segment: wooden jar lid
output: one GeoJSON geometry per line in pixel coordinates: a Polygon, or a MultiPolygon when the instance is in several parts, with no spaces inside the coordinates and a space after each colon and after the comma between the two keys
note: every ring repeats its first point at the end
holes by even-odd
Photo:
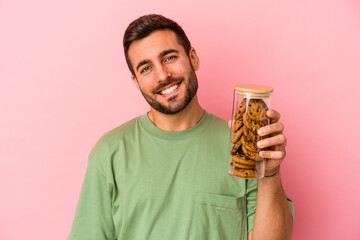
{"type": "Polygon", "coordinates": [[[272,92],[273,92],[273,88],[272,88],[268,86],[253,84],[238,84],[234,86],[234,89],[240,92],[254,93],[257,94],[268,94],[272,92]]]}

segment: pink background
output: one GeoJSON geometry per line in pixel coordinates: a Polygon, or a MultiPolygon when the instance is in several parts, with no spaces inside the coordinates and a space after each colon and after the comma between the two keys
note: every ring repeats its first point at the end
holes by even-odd
{"type": "Polygon", "coordinates": [[[200,102],[208,111],[226,119],[230,119],[232,100],[232,86],[237,83],[259,83],[274,87],[272,106],[281,113],[288,141],[287,156],[282,166],[283,184],[288,196],[295,201],[296,215],[293,239],[360,239],[359,215],[360,211],[360,163],[358,153],[360,138],[359,124],[360,109],[360,2],[354,0],[242,1],[180,1],[174,2],[158,0],[148,1],[52,0],[1,0],[0,6],[0,239],[7,240],[29,239],[34,240],[57,240],[66,239],[71,226],[87,163],[87,157],[92,146],[103,133],[147,111],[148,107],[132,81],[123,56],[122,35],[129,22],[143,14],[159,13],[174,19],[182,25],[200,57],[201,67],[198,72],[200,102]]]}

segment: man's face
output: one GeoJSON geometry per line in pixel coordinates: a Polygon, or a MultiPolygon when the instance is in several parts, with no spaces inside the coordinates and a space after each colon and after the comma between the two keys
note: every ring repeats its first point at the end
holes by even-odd
{"type": "Polygon", "coordinates": [[[160,30],[154,32],[147,37],[143,39],[135,41],[131,44],[128,52],[130,60],[133,66],[135,74],[132,78],[140,90],[146,100],[150,105],[154,109],[165,114],[174,114],[179,112],[185,108],[191,101],[197,92],[198,84],[195,72],[199,67],[198,58],[194,49],[192,48],[188,57],[183,47],[177,41],[175,33],[169,30],[160,30]]]}

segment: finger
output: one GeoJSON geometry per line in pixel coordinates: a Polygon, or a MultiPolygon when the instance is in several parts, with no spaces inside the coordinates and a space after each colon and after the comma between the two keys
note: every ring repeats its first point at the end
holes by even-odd
{"type": "Polygon", "coordinates": [[[276,111],[272,109],[271,109],[267,111],[267,115],[270,120],[270,123],[274,123],[278,121],[279,121],[280,117],[281,117],[279,112],[276,111]]]}
{"type": "Polygon", "coordinates": [[[232,120],[229,120],[228,123],[228,127],[231,128],[232,120]]]}
{"type": "Polygon", "coordinates": [[[280,133],[284,130],[284,126],[281,122],[277,122],[275,123],[274,123],[267,125],[263,127],[258,130],[258,135],[263,136],[264,136],[275,133],[280,133]]]}
{"type": "Polygon", "coordinates": [[[281,160],[285,158],[286,154],[286,152],[284,151],[260,151],[259,154],[260,157],[263,158],[268,159],[281,160]]]}
{"type": "Polygon", "coordinates": [[[274,146],[281,145],[285,145],[286,143],[286,137],[282,134],[278,134],[280,135],[277,135],[261,140],[257,142],[257,146],[260,148],[264,148],[274,146]]]}

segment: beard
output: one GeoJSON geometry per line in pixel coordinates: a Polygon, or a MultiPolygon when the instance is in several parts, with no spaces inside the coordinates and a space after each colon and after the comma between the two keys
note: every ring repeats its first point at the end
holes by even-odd
{"type": "MultiPolygon", "coordinates": [[[[198,87],[198,83],[196,74],[194,70],[191,70],[188,74],[188,83],[186,86],[184,99],[179,99],[179,96],[177,95],[172,96],[169,98],[167,100],[170,105],[166,106],[158,101],[152,96],[146,93],[140,88],[142,94],[151,107],[160,112],[164,114],[171,115],[175,114],[181,111],[186,108],[196,94],[198,87]]],[[[168,77],[166,81],[158,85],[153,91],[153,95],[158,94],[161,89],[166,86],[173,83],[178,82],[184,83],[185,77],[176,78],[168,77]]]]}

